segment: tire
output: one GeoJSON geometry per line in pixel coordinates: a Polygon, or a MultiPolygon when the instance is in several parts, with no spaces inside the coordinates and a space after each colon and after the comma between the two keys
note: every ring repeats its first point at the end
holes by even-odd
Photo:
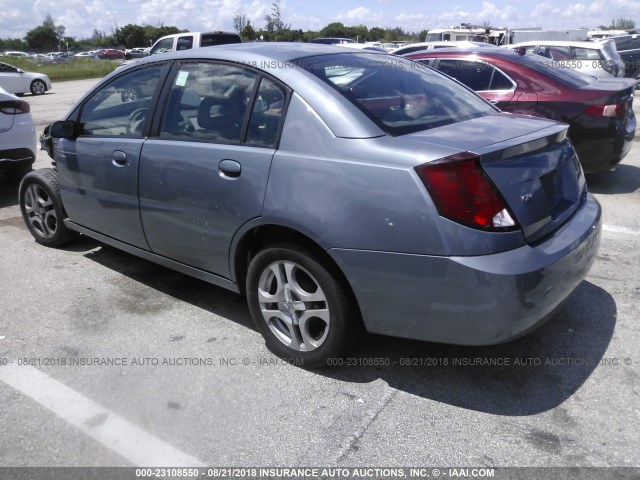
{"type": "Polygon", "coordinates": [[[344,288],[331,268],[309,250],[290,244],[277,244],[260,251],[251,261],[247,273],[246,294],[250,312],[258,330],[263,336],[269,349],[277,355],[305,368],[317,368],[330,365],[332,358],[340,357],[348,344],[355,321],[354,309],[344,288]]]}
{"type": "Polygon", "coordinates": [[[32,81],[30,86],[30,90],[33,95],[43,95],[46,91],[46,87],[45,83],[41,80],[36,79],[32,81]]]}
{"type": "Polygon", "coordinates": [[[63,219],[67,216],[63,206],[60,194],[57,172],[53,169],[33,170],[23,178],[19,187],[19,203],[23,218],[29,230],[36,242],[49,247],[58,247],[69,241],[77,235],[63,224],[63,219]]]}

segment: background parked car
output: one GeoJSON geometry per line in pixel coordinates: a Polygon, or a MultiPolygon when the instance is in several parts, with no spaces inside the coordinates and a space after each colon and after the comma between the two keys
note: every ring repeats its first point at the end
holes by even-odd
{"type": "Polygon", "coordinates": [[[595,172],[614,168],[630,150],[636,127],[636,118],[632,108],[634,82],[623,78],[599,79],[565,68],[550,68],[547,59],[539,55],[529,53],[521,55],[509,49],[476,48],[472,49],[441,49],[409,54],[408,57],[437,69],[461,82],[504,111],[554,119],[570,124],[569,135],[578,153],[585,172],[595,172]]]}
{"type": "Polygon", "coordinates": [[[635,34],[631,35],[627,35],[611,37],[611,40],[615,42],[617,50],[626,68],[625,73],[625,77],[635,79],[637,83],[637,88],[640,88],[640,34],[635,34]]]}
{"type": "Polygon", "coordinates": [[[19,51],[8,51],[4,52],[3,56],[10,57],[11,57],[27,58],[31,56],[28,53],[19,51]]]}
{"type": "Polygon", "coordinates": [[[144,48],[140,47],[138,48],[126,49],[124,52],[124,58],[127,59],[141,58],[146,56],[149,55],[149,48],[144,48]]]}
{"type": "Polygon", "coordinates": [[[355,40],[347,38],[333,37],[320,37],[309,40],[309,43],[332,45],[352,43],[357,43],[355,40]]]}
{"type": "Polygon", "coordinates": [[[0,86],[9,93],[18,94],[30,93],[34,95],[41,95],[51,89],[52,85],[48,75],[34,72],[26,72],[16,67],[0,61],[0,86]]]}
{"type": "Polygon", "coordinates": [[[103,59],[124,59],[124,51],[116,49],[100,49],[102,50],[98,50],[97,54],[98,58],[103,59]]]}
{"type": "Polygon", "coordinates": [[[580,72],[602,78],[624,77],[625,65],[617,51],[615,42],[610,39],[595,42],[541,41],[524,42],[506,46],[514,50],[523,49],[527,53],[536,53],[550,60],[548,65],[553,68],[570,68],[580,72]]]}
{"type": "Polygon", "coordinates": [[[500,48],[495,45],[481,42],[465,41],[434,41],[430,42],[424,42],[414,43],[390,50],[390,53],[400,56],[419,51],[443,48],[463,48],[480,47],[482,48],[487,47],[500,48]]]}
{"type": "Polygon", "coordinates": [[[233,44],[243,42],[240,36],[237,32],[229,31],[215,31],[211,32],[188,32],[164,36],[157,40],[149,50],[150,55],[175,51],[179,51],[203,47],[233,44]]]}
{"type": "Polygon", "coordinates": [[[467,345],[495,344],[519,336],[545,321],[586,275],[596,255],[601,227],[601,209],[589,192],[565,125],[556,121],[501,113],[473,92],[440,73],[395,56],[323,45],[255,43],[196,49],[133,62],[106,77],[75,105],[65,119],[52,125],[43,145],[56,158],[56,168],[32,172],[21,181],[19,195],[24,221],[37,242],[55,247],[80,232],[121,249],[245,295],[258,330],[275,353],[311,366],[323,366],[357,342],[360,318],[372,333],[467,345]],[[54,201],[46,213],[32,207],[42,191],[54,201]],[[133,98],[121,95],[141,83],[150,87],[133,98]],[[55,218],[49,231],[42,228],[45,213],[55,218]]]}
{"type": "Polygon", "coordinates": [[[37,140],[34,123],[30,111],[29,103],[9,93],[0,87],[0,172],[10,176],[15,179],[21,178],[31,169],[36,157],[37,140]]]}

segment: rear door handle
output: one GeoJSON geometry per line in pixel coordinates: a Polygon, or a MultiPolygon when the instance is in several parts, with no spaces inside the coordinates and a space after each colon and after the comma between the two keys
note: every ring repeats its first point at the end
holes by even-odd
{"type": "Polygon", "coordinates": [[[219,172],[222,177],[232,179],[238,178],[241,174],[241,165],[238,161],[227,159],[225,159],[219,162],[219,172]]]}

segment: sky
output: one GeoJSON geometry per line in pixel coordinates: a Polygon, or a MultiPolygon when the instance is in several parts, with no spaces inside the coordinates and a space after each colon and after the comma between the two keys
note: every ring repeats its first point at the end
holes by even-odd
{"type": "MultiPolygon", "coordinates": [[[[332,22],[341,22],[348,26],[359,25],[389,27],[400,27],[409,32],[417,32],[427,29],[448,27],[465,22],[480,25],[486,22],[495,27],[541,27],[548,30],[590,27],[611,23],[614,18],[631,18],[640,28],[640,0],[487,0],[483,1],[455,0],[448,2],[428,0],[374,0],[366,2],[359,0],[281,0],[282,19],[294,29],[318,30],[332,22]]],[[[91,37],[94,28],[109,35],[116,28],[129,24],[174,26],[192,31],[219,30],[232,30],[234,14],[244,13],[255,27],[264,27],[264,16],[270,13],[272,0],[133,0],[27,0],[19,3],[14,0],[0,0],[0,38],[23,38],[28,31],[42,24],[46,14],[51,14],[55,23],[66,27],[65,35],[78,39],[91,37]]]]}

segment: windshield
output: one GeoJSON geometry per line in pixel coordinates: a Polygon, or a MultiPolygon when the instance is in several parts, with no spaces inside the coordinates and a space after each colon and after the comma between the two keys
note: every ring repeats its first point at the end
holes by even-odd
{"type": "Polygon", "coordinates": [[[353,54],[337,54],[300,59],[296,63],[333,87],[367,115],[385,132],[395,135],[399,135],[424,130],[497,113],[495,109],[473,92],[442,74],[412,61],[389,55],[353,54]]]}

